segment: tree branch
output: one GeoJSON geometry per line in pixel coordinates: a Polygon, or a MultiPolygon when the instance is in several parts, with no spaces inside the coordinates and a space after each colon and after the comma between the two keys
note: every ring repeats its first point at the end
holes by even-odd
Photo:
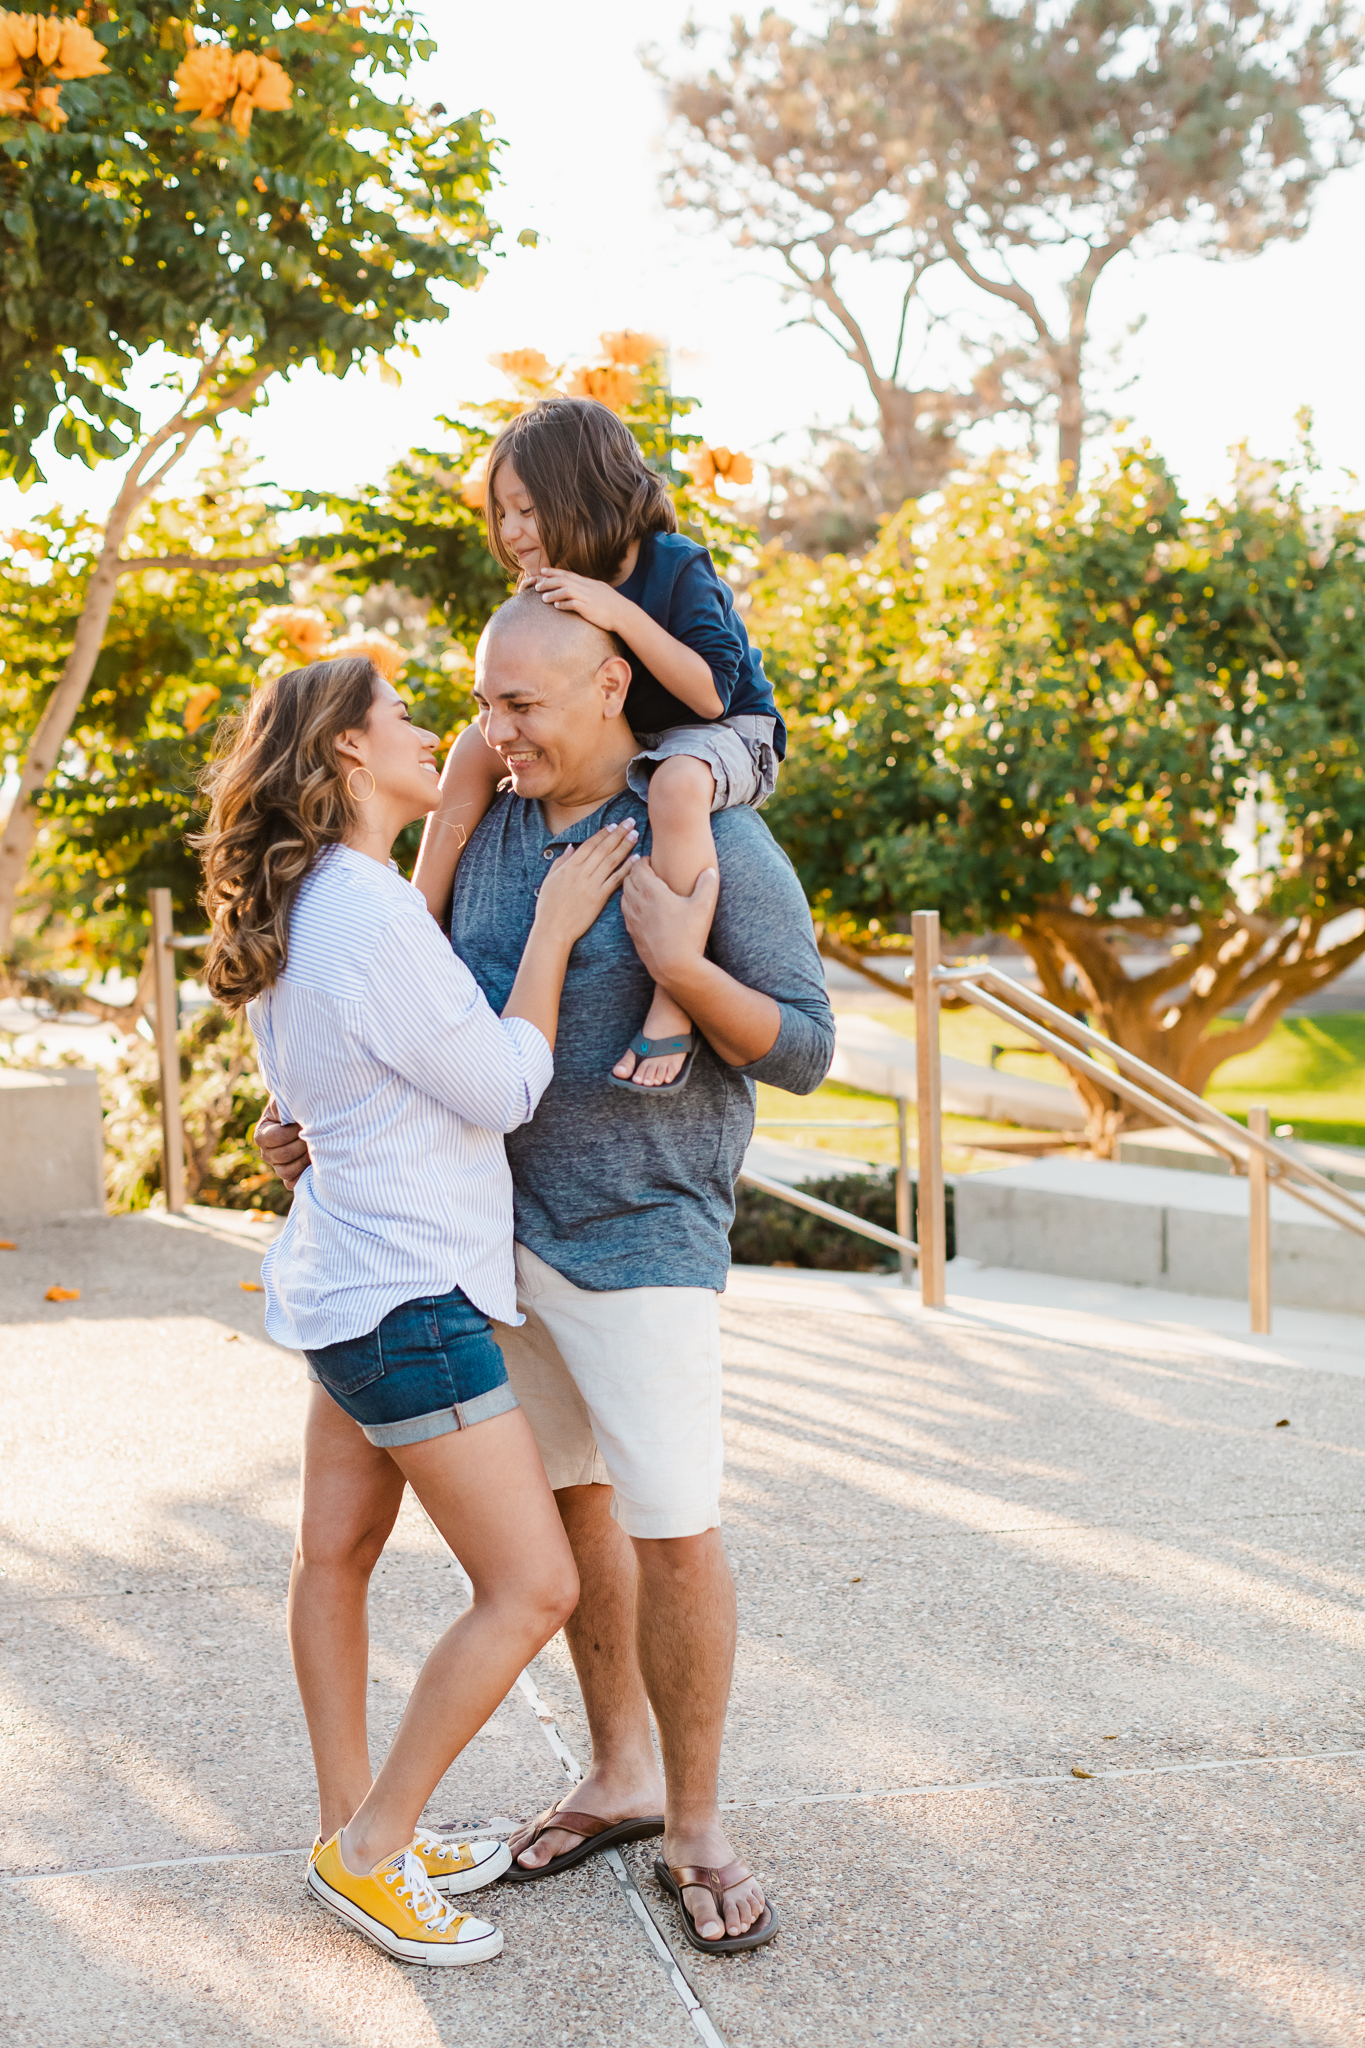
{"type": "Polygon", "coordinates": [[[115,564],[118,575],[155,569],[166,570],[198,569],[214,573],[234,573],[277,566],[314,567],[324,558],[317,556],[295,556],[282,549],[258,556],[216,557],[194,554],[122,558],[115,564]]]}

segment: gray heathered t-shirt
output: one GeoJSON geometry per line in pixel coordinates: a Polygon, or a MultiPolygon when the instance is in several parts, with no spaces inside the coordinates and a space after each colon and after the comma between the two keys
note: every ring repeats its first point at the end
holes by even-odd
{"type": "MultiPolygon", "coordinates": [[[[792,866],[755,811],[733,808],[712,817],[722,885],[707,954],[737,980],[774,998],[783,1013],[778,1039],[766,1056],[741,1070],[725,1066],[701,1040],[687,1085],[674,1095],[625,1091],[609,1083],[610,1068],[643,1024],[653,987],[626,931],[618,893],[572,951],[561,1004],[554,1077],[531,1122],[506,1140],[515,1187],[516,1238],[576,1285],[594,1291],[661,1285],[724,1289],[736,1178],[752,1131],[756,1079],[805,1095],[822,1082],[834,1052],[834,1027],[809,911],[792,866]]],[[[587,839],[603,826],[631,816],[641,828],[640,852],[649,851],[647,806],[627,790],[562,834],[550,836],[539,803],[503,794],[483,820],[461,858],[450,937],[498,1012],[507,999],[534,916],[535,895],[555,850],[587,839]]]]}

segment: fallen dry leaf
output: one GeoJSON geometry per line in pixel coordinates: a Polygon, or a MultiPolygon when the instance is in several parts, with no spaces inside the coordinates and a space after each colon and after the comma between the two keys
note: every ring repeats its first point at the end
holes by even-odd
{"type": "Polygon", "coordinates": [[[1078,1766],[1073,1766],[1071,1769],[1071,1774],[1078,1779],[1091,1779],[1096,1775],[1085,1770],[1078,1766]]]}
{"type": "Polygon", "coordinates": [[[240,1281],[239,1285],[242,1291],[255,1292],[259,1292],[264,1291],[262,1286],[258,1283],[246,1281],[240,1281]]]}
{"type": "Polygon", "coordinates": [[[240,1333],[235,1332],[231,1332],[226,1334],[226,1341],[241,1341],[240,1333]]]}
{"type": "Polygon", "coordinates": [[[48,1289],[45,1296],[46,1301],[56,1302],[80,1300],[80,1290],[67,1288],[59,1286],[53,1286],[48,1289]]]}
{"type": "Polygon", "coordinates": [[[18,1249],[17,1245],[15,1241],[5,1240],[0,1240],[0,1249],[18,1249]]]}
{"type": "Polygon", "coordinates": [[[1276,1428],[1287,1428],[1291,1426],[1290,1418],[1280,1418],[1275,1425],[1276,1428]]]}

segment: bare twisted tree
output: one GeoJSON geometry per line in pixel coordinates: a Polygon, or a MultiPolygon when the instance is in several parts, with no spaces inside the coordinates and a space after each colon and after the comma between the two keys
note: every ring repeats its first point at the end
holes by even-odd
{"type": "Polygon", "coordinates": [[[1075,482],[1086,423],[1086,350],[1095,288],[1108,265],[1125,252],[1181,245],[1217,257],[1245,256],[1304,232],[1314,192],[1330,171],[1354,159],[1365,127],[1349,74],[1365,56],[1359,11],[1345,0],[1304,8],[1298,0],[1074,0],[1061,8],[1035,0],[1007,9],[990,0],[831,0],[824,32],[810,36],[772,12],[751,29],[737,22],[725,65],[671,86],[676,126],[667,189],[671,202],[724,229],[736,244],[774,254],[807,319],[831,335],[861,372],[876,403],[885,453],[909,496],[933,487],[953,464],[955,439],[969,422],[1047,399],[1056,422],[1059,469],[1075,482]],[[905,378],[907,337],[926,326],[925,281],[952,272],[1009,324],[1012,339],[987,343],[967,389],[917,389],[905,378]],[[879,352],[853,302],[860,262],[899,268],[899,323],[893,344],[879,352]]]}

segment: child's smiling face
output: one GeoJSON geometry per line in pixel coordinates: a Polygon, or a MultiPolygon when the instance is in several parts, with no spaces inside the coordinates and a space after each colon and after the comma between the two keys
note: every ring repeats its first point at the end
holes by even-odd
{"type": "Polygon", "coordinates": [[[493,494],[502,541],[516,559],[524,576],[535,576],[546,566],[534,508],[529,492],[517,474],[510,460],[505,459],[498,465],[493,487],[493,494]]]}

